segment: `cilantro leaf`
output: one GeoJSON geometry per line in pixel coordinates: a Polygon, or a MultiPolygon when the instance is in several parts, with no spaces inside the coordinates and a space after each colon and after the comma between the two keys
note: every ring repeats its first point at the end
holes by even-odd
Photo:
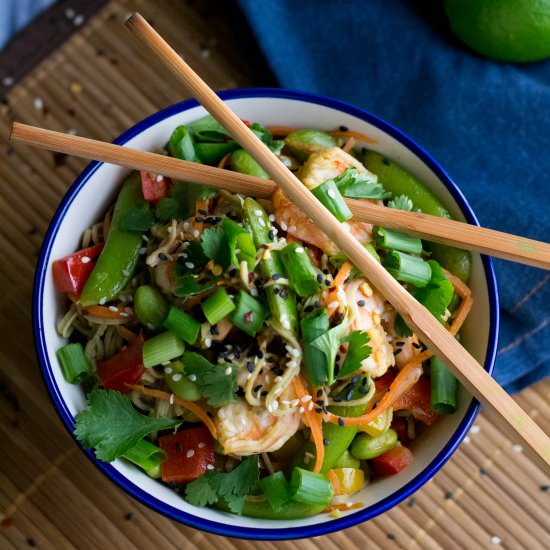
{"type": "Polygon", "coordinates": [[[221,226],[205,229],[202,235],[201,245],[203,252],[207,258],[214,259],[219,257],[224,247],[225,234],[221,226]]]}
{"type": "Polygon", "coordinates": [[[215,503],[222,498],[233,513],[241,514],[244,506],[244,497],[252,491],[259,478],[259,464],[257,456],[252,455],[245,458],[233,471],[226,473],[210,471],[202,475],[186,486],[185,492],[187,501],[191,504],[202,506],[215,503]]]}
{"type": "Polygon", "coordinates": [[[182,220],[188,218],[194,214],[195,205],[197,200],[211,198],[216,195],[216,190],[210,187],[203,185],[192,184],[177,180],[172,183],[168,197],[162,198],[157,205],[155,211],[156,217],[161,221],[169,221],[172,219],[178,219],[182,220]]]}
{"type": "Polygon", "coordinates": [[[355,330],[348,334],[345,341],[349,343],[347,353],[341,368],[338,374],[338,378],[344,377],[360,368],[362,361],[370,356],[372,349],[367,343],[370,342],[370,338],[367,332],[355,330]]]}
{"type": "Polygon", "coordinates": [[[447,279],[441,267],[437,261],[433,260],[427,260],[432,270],[430,282],[424,287],[417,289],[413,294],[417,300],[421,303],[441,322],[442,318],[453,297],[454,291],[452,283],[447,279]]]}
{"type": "Polygon", "coordinates": [[[346,170],[340,175],[333,179],[339,190],[344,197],[361,199],[386,199],[391,197],[391,193],[386,191],[383,186],[379,183],[376,175],[369,172],[360,172],[355,168],[351,167],[346,170]]]}
{"type": "Polygon", "coordinates": [[[413,203],[411,199],[406,195],[402,194],[395,197],[386,204],[390,208],[408,211],[416,211],[420,212],[420,210],[415,208],[413,203]]]}
{"type": "Polygon", "coordinates": [[[181,275],[196,268],[202,268],[208,263],[208,257],[204,254],[201,242],[197,239],[190,241],[182,256],[179,257],[176,266],[176,275],[181,275]],[[187,267],[192,264],[193,267],[187,267]]]}
{"type": "Polygon", "coordinates": [[[345,332],[349,325],[349,321],[347,317],[338,325],[332,328],[308,344],[319,350],[325,355],[327,362],[326,382],[330,385],[334,382],[334,368],[335,358],[339,347],[342,342],[345,332]]]}
{"type": "Polygon", "coordinates": [[[128,397],[114,390],[105,390],[97,389],[90,394],[87,408],[77,414],[75,425],[75,435],[86,449],[95,448],[96,457],[101,461],[111,462],[134,446],[145,436],[155,431],[179,427],[180,421],[164,417],[152,417],[141,414],[134,409],[128,397]]]}
{"type": "Polygon", "coordinates": [[[207,277],[190,273],[177,277],[178,286],[174,292],[174,295],[178,297],[185,297],[197,295],[202,293],[205,291],[216,287],[217,285],[218,278],[212,277],[207,277]]]}
{"type": "Polygon", "coordinates": [[[154,222],[154,217],[149,204],[147,201],[143,200],[129,208],[129,209],[125,211],[120,220],[120,228],[124,231],[137,232],[141,233],[149,230],[154,222]]]}
{"type": "Polygon", "coordinates": [[[216,365],[212,364],[203,356],[195,352],[186,352],[183,357],[184,371],[187,375],[194,375],[196,378],[195,382],[199,387],[208,404],[216,408],[220,407],[228,403],[235,402],[235,396],[237,389],[237,383],[236,378],[237,370],[236,366],[223,363],[216,365]]]}
{"type": "Polygon", "coordinates": [[[402,317],[398,314],[395,319],[394,324],[394,329],[397,336],[403,338],[409,337],[413,334],[411,329],[407,325],[402,317]]]}

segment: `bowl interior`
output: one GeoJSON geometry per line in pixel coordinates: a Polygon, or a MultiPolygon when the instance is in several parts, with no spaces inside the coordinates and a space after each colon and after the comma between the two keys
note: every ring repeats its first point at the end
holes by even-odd
{"type": "MultiPolygon", "coordinates": [[[[344,514],[342,518],[334,519],[325,514],[302,520],[273,522],[236,516],[210,509],[193,507],[168,488],[154,481],[135,467],[119,459],[111,465],[100,464],[101,468],[128,491],[158,510],[194,526],[234,536],[272,538],[315,535],[339,529],[380,513],[404,498],[433,475],[461,441],[475,414],[476,407],[471,397],[461,390],[458,413],[443,419],[424,433],[414,444],[415,462],[401,473],[367,486],[354,500],[365,503],[365,508],[344,514]]],[[[66,302],[54,289],[51,273],[51,261],[77,250],[83,230],[98,220],[117,194],[118,184],[129,171],[117,166],[94,163],[72,187],[54,218],[45,242],[37,274],[35,301],[35,321],[38,351],[48,385],[56,405],[65,423],[70,427],[77,412],[85,407],[85,399],[80,388],[64,381],[54,353],[65,342],[57,334],[55,328],[66,307],[66,302]]],[[[446,186],[446,176],[418,147],[390,127],[361,111],[329,100],[279,91],[241,92],[225,93],[229,106],[242,118],[268,125],[290,125],[294,127],[329,129],[343,125],[373,137],[378,142],[368,148],[382,152],[415,174],[434,192],[457,219],[475,222],[459,192],[446,186]]],[[[471,286],[475,300],[473,310],[463,328],[463,343],[476,359],[491,370],[496,340],[496,296],[491,265],[474,254],[471,286]]],[[[177,125],[188,123],[205,115],[204,109],[190,101],[156,114],[127,132],[118,142],[143,150],[154,150],[162,146],[177,125]]]]}

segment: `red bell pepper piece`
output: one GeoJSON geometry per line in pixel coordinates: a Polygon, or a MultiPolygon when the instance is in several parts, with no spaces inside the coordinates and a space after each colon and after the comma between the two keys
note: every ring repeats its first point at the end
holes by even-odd
{"type": "Polygon", "coordinates": [[[126,384],[136,384],[141,378],[145,371],[143,363],[143,351],[142,351],[144,339],[140,334],[127,348],[119,352],[110,358],[96,363],[96,372],[103,386],[106,388],[118,391],[122,393],[127,393],[130,391],[126,384]]]}
{"type": "Polygon", "coordinates": [[[197,428],[186,429],[175,434],[163,436],[158,439],[158,445],[167,453],[167,459],[160,465],[163,482],[188,483],[207,471],[209,465],[213,465],[215,461],[214,449],[212,436],[206,427],[202,426],[197,428]]]}
{"type": "Polygon", "coordinates": [[[164,176],[145,171],[140,172],[141,177],[142,191],[145,200],[153,204],[155,204],[168,195],[170,187],[170,180],[164,176]]]}
{"type": "Polygon", "coordinates": [[[78,297],[82,291],[87,280],[92,270],[95,265],[95,261],[103,249],[104,244],[98,244],[79,251],[53,262],[52,268],[54,283],[58,291],[67,293],[78,297]]]}
{"type": "Polygon", "coordinates": [[[413,462],[413,453],[406,446],[398,445],[385,453],[371,460],[371,465],[376,475],[381,476],[387,476],[397,474],[410,464],[413,462]]]}

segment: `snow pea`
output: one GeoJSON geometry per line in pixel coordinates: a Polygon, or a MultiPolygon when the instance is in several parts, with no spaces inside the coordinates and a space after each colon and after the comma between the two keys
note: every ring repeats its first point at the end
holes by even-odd
{"type": "Polygon", "coordinates": [[[338,141],[333,137],[326,133],[321,131],[308,129],[294,130],[285,137],[285,144],[289,152],[300,161],[305,161],[312,153],[317,152],[325,148],[335,147],[338,141]]]}
{"type": "Polygon", "coordinates": [[[234,170],[238,172],[262,178],[269,179],[269,176],[251,155],[249,152],[243,149],[238,149],[233,152],[230,158],[231,165],[234,170]]]}
{"type": "MultiPolygon", "coordinates": [[[[376,174],[386,190],[392,192],[394,196],[405,195],[411,199],[414,207],[428,214],[445,218],[451,218],[450,213],[425,185],[413,175],[397,164],[379,153],[372,151],[366,151],[361,159],[366,168],[376,174]]],[[[469,280],[471,274],[472,264],[471,254],[466,251],[435,243],[428,243],[427,247],[432,253],[432,258],[436,260],[444,267],[465,282],[469,280]]]]}
{"type": "Polygon", "coordinates": [[[133,231],[123,231],[120,226],[125,214],[133,207],[143,202],[143,196],[141,190],[141,179],[139,173],[133,172],[124,182],[117,198],[109,231],[104,247],[85,285],[80,297],[80,305],[87,306],[107,302],[116,296],[126,285],[131,278],[139,258],[139,252],[142,245],[142,233],[133,231]]]}

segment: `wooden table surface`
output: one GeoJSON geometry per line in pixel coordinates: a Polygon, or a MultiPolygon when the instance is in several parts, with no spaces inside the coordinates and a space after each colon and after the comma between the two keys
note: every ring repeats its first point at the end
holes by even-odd
{"type": "MultiPolygon", "coordinates": [[[[176,81],[156,63],[151,63],[121,24],[128,13],[139,9],[215,89],[274,84],[233,2],[206,0],[201,2],[117,0],[109,2],[62,2],[41,19],[42,30],[33,28],[25,35],[25,45],[36,36],[42,37],[32,51],[41,64],[15,63],[0,54],[0,81],[5,97],[0,108],[0,253],[3,259],[0,274],[0,464],[0,548],[251,548],[362,548],[550,548],[550,480],[539,464],[501,431],[499,420],[483,412],[465,442],[443,469],[412,498],[375,519],[340,533],[297,542],[265,543],[229,539],[203,533],[167,519],[133,500],[110,482],[84,457],[61,423],[44,388],[33,346],[31,311],[33,274],[41,241],[60,198],[86,163],[81,160],[7,144],[9,124],[15,120],[109,141],[148,114],[183,99],[176,81]],[[48,36],[58,36],[56,25],[79,27],[73,35],[50,52],[48,36]],[[85,17],[77,26],[67,9],[80,4],[85,17]],[[100,3],[106,6],[87,19],[100,3]]],[[[550,381],[545,381],[518,394],[517,400],[546,431],[550,432],[550,381]]]]}

